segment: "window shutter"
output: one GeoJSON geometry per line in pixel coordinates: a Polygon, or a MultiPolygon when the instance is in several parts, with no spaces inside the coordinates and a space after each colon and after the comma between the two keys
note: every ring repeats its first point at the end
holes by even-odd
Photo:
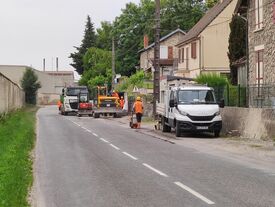
{"type": "Polygon", "coordinates": [[[275,25],[275,2],[273,2],[273,22],[275,25]]]}
{"type": "Polygon", "coordinates": [[[181,63],[181,49],[179,49],[178,52],[178,63],[181,63]]]}
{"type": "Polygon", "coordinates": [[[173,48],[174,47],[170,46],[168,48],[168,59],[173,59],[173,48]]]}
{"type": "Polygon", "coordinates": [[[196,59],[196,42],[192,42],[194,43],[191,43],[191,58],[196,59]]]}
{"type": "Polygon", "coordinates": [[[182,61],[183,63],[185,58],[184,53],[184,47],[182,50],[182,61]]]}

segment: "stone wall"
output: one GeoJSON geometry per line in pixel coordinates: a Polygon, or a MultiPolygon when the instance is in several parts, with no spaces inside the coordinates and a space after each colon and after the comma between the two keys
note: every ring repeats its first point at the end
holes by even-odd
{"type": "Polygon", "coordinates": [[[223,127],[223,133],[227,134],[228,133],[233,131],[238,132],[241,137],[253,139],[273,139],[275,136],[275,110],[270,109],[250,108],[226,107],[222,109],[223,127]]]}
{"type": "Polygon", "coordinates": [[[12,110],[19,108],[21,108],[24,104],[25,96],[23,90],[16,84],[7,78],[7,77],[0,73],[0,114],[5,113],[12,110]]]}
{"type": "Polygon", "coordinates": [[[255,21],[255,0],[250,0],[250,7],[248,12],[249,32],[248,39],[249,37],[249,84],[256,84],[256,56],[255,47],[262,45],[264,46],[264,50],[263,61],[264,65],[263,74],[263,84],[275,84],[275,75],[274,71],[275,67],[275,24],[273,21],[273,16],[272,1],[267,0],[263,0],[263,28],[259,30],[256,30],[255,21]]]}

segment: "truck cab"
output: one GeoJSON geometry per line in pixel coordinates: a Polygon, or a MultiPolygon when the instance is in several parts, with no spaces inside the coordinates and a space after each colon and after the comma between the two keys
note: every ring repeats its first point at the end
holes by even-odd
{"type": "Polygon", "coordinates": [[[172,77],[161,80],[160,103],[157,104],[157,113],[160,118],[160,122],[161,126],[163,132],[170,132],[173,127],[178,138],[182,133],[187,132],[213,132],[215,137],[218,137],[222,128],[222,118],[220,112],[220,108],[224,106],[224,100],[218,103],[215,97],[213,88],[209,87],[205,85],[199,85],[195,83],[191,80],[181,80],[176,77],[172,77]]]}
{"type": "Polygon", "coordinates": [[[78,86],[74,87],[67,87],[62,90],[61,101],[62,99],[61,114],[66,115],[69,113],[74,112],[78,112],[79,98],[79,94],[82,93],[88,93],[88,88],[85,86],[78,86]]]}
{"type": "Polygon", "coordinates": [[[218,137],[222,128],[222,119],[220,113],[220,107],[224,107],[224,102],[217,103],[214,93],[213,88],[201,85],[184,85],[176,87],[171,88],[165,92],[166,94],[164,102],[164,110],[161,116],[162,116],[161,122],[162,126],[162,130],[165,132],[171,131],[171,127],[175,129],[176,136],[179,137],[182,132],[213,132],[215,137],[218,137]]]}

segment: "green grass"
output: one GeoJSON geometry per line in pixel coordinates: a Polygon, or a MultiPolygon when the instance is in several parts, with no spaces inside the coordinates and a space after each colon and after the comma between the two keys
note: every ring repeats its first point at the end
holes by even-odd
{"type": "Polygon", "coordinates": [[[27,199],[29,190],[33,180],[32,169],[32,161],[30,153],[34,146],[35,136],[35,120],[36,108],[32,107],[27,107],[27,108],[14,112],[13,112],[0,121],[0,207],[20,207],[29,206],[27,199]]]}

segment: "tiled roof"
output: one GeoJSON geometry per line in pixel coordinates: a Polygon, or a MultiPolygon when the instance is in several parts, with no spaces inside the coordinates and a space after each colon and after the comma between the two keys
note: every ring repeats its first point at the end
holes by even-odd
{"type": "MultiPolygon", "coordinates": [[[[182,30],[178,28],[178,29],[175,30],[165,36],[160,39],[160,43],[161,42],[167,39],[175,34],[179,32],[185,35],[186,33],[182,30]]],[[[153,47],[154,47],[155,43],[150,44],[149,46],[138,51],[138,53],[143,52],[153,47]]]]}
{"type": "Polygon", "coordinates": [[[218,3],[213,7],[207,11],[205,15],[197,22],[182,39],[180,43],[177,45],[180,45],[192,39],[197,37],[215,18],[233,1],[231,0],[223,0],[223,1],[218,3]]]}

